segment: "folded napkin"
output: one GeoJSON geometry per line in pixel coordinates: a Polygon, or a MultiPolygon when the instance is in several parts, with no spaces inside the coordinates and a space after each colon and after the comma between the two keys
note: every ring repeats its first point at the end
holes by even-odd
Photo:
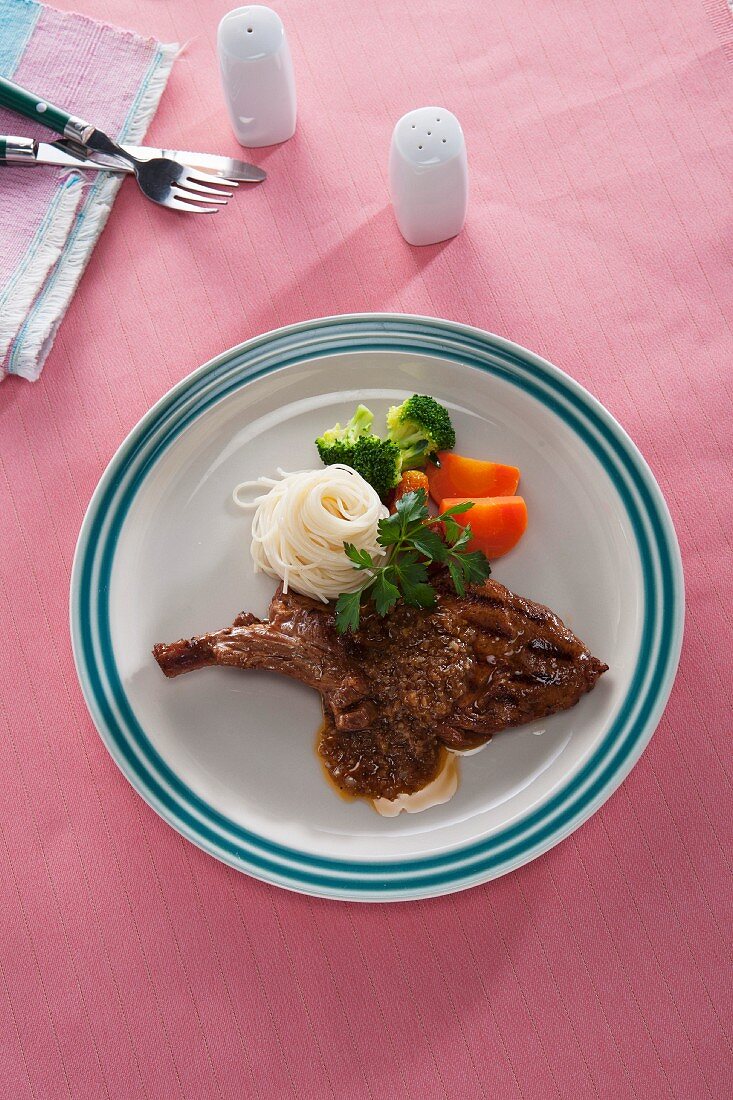
{"type": "MultiPolygon", "coordinates": [[[[106,220],[123,177],[34,166],[0,168],[0,379],[10,373],[37,380],[67,307],[106,220]]],[[[0,74],[95,124],[115,138],[137,144],[142,140],[164,89],[177,48],[70,13],[63,13],[31,0],[0,0],[0,74]]],[[[25,135],[53,141],[51,132],[0,107],[0,134],[25,135]]]]}

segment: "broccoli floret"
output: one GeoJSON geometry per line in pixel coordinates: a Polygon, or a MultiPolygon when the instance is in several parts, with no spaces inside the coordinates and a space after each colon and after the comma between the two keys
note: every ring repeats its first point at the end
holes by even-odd
{"type": "Polygon", "coordinates": [[[401,468],[406,470],[424,466],[428,457],[438,451],[453,449],[456,439],[448,411],[431,396],[415,394],[399,406],[391,407],[386,418],[389,438],[399,446],[401,453],[401,468]]]}
{"type": "MultiPolygon", "coordinates": [[[[353,445],[361,435],[370,434],[373,420],[373,413],[366,407],[360,404],[351,418],[344,427],[338,423],[315,441],[320,453],[321,446],[329,448],[339,445],[353,445]]],[[[342,459],[332,459],[325,464],[332,464],[342,459]]]]}
{"type": "Polygon", "coordinates": [[[381,498],[386,497],[390,490],[397,485],[401,472],[399,447],[391,441],[382,439],[371,433],[372,413],[361,404],[346,425],[342,428],[339,423],[316,440],[316,446],[324,465],[341,464],[349,466],[371,484],[381,498]]]}
{"type": "Polygon", "coordinates": [[[374,435],[367,435],[360,438],[354,446],[353,454],[347,463],[369,482],[383,500],[399,482],[401,473],[400,452],[399,447],[390,440],[384,440],[374,435]]]}

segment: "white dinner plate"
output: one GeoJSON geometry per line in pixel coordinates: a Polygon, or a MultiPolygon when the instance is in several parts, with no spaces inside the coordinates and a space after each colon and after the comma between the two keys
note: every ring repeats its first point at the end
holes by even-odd
{"type": "Polygon", "coordinates": [[[92,499],[79,538],[71,586],[72,639],[80,682],[94,721],[111,754],[138,792],[173,828],[219,859],[262,880],[310,894],[355,900],[398,900],[443,894],[491,879],[529,861],[565,837],[593,813],[627,775],[655,730],[672,685],[681,646],[684,597],[679,550],[667,508],[650,470],[626,434],[600,404],[560,370],[504,339],[454,323],[399,315],[355,315],[312,321],[266,334],[222,354],[178,384],[148,412],[115,454],[92,499]],[[430,393],[450,408],[461,453],[518,465],[529,515],[528,531],[515,550],[495,563],[493,576],[518,593],[549,605],[610,669],[571,711],[497,735],[481,754],[462,760],[459,791],[449,803],[418,814],[382,819],[367,802],[342,801],[326,782],[314,750],[321,702],[307,687],[269,673],[211,668],[168,682],[151,657],[151,645],[227,626],[242,609],[265,615],[274,582],[252,571],[249,549],[250,518],[230,503],[234,485],[282,467],[291,470],[319,465],[313,439],[363,401],[382,419],[387,407],[414,392],[430,393]]]}

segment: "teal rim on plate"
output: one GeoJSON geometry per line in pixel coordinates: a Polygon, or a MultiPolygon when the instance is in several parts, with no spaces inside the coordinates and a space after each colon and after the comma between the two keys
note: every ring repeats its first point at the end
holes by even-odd
{"type": "Polygon", "coordinates": [[[169,824],[198,846],[231,866],[273,884],[318,896],[367,901],[407,900],[452,892],[494,878],[525,863],[553,846],[587,819],[622,782],[652,736],[670,692],[679,659],[684,615],[683,577],[678,545],[667,507],[650,470],[629,437],[599,403],[558,368],[509,341],[474,328],[436,319],[388,314],[359,314],[310,321],[268,333],[223,353],[180,382],[145,415],[116,452],[95,491],[81,529],[73,567],[70,600],[72,642],[79,679],[91,715],[109,751],[132,785],[169,824]],[[136,493],[164,450],[206,409],[250,381],[283,367],[357,350],[414,353],[451,360],[500,377],[542,402],[567,424],[604,467],[626,509],[636,539],[643,579],[644,621],[635,671],[609,730],[587,760],[550,798],[510,825],[480,839],[429,856],[376,862],[326,858],[276,843],[239,825],[207,804],[178,777],[156,751],[129,704],[115,661],[110,633],[109,584],[119,533],[136,493]]]}

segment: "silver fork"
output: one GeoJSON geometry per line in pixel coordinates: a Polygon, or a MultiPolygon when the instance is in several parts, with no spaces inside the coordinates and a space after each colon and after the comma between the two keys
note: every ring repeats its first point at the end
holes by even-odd
{"type": "Polygon", "coordinates": [[[132,166],[138,185],[145,196],[157,204],[183,212],[204,213],[216,213],[232,195],[232,191],[209,187],[209,183],[222,183],[227,187],[237,187],[236,181],[225,179],[183,165],[169,158],[161,157],[143,161],[130,154],[93,125],[36,96],[5,78],[0,77],[0,105],[41,123],[72,141],[83,151],[90,150],[108,157],[124,160],[132,166]]]}
{"type": "MultiPolygon", "coordinates": [[[[238,187],[237,181],[220,177],[191,168],[169,158],[158,157],[147,160],[140,160],[112,141],[100,130],[92,128],[92,133],[80,142],[83,147],[104,156],[126,161],[131,165],[141,191],[152,201],[169,208],[185,212],[216,213],[220,206],[225,205],[234,192],[207,185],[212,182],[223,184],[227,187],[238,187]],[[199,205],[205,202],[213,205],[199,205]]],[[[82,127],[89,125],[81,122],[82,127]]],[[[65,135],[70,136],[67,128],[65,135]]]]}

